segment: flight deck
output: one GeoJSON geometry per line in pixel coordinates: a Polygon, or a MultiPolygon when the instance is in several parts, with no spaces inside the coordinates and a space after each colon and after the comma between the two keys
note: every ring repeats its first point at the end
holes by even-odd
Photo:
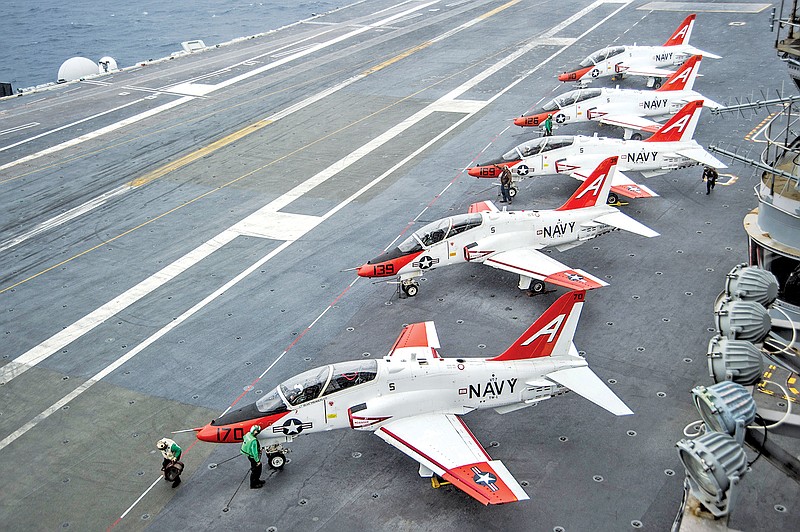
{"type": "MultiPolygon", "coordinates": [[[[534,297],[517,288],[518,276],[474,263],[439,269],[421,277],[417,296],[403,298],[395,283],[359,278],[354,270],[431,221],[466,212],[472,203],[500,199],[497,180],[471,178],[466,169],[541,135],[540,129],[516,127],[513,120],[575,86],[558,81],[558,75],[601,47],[620,44],[660,45],[689,13],[698,13],[691,44],[723,57],[703,60],[695,90],[724,105],[752,94],[773,93],[792,84],[769,38],[769,3],[578,0],[557,3],[528,0],[361,1],[251,39],[0,100],[0,310],[3,342],[0,357],[0,520],[13,530],[455,530],[587,531],[670,530],[683,496],[684,471],[675,444],[697,416],[689,390],[712,383],[705,355],[714,330],[713,306],[729,270],[749,257],[743,217],[756,206],[753,190],[760,177],[744,165],[731,163],[708,196],[699,165],[640,180],[659,197],[626,200],[620,210],[661,234],[649,239],[621,231],[552,256],[610,284],[588,292],[574,342],[598,375],[635,413],[617,418],[574,393],[505,415],[480,410],[462,417],[479,442],[515,476],[531,500],[485,507],[451,485],[433,489],[415,462],[369,432],[345,430],[297,437],[282,471],[265,470],[263,490],[248,490],[249,464],[237,445],[199,442],[191,430],[265,395],[291,376],[327,364],[385,357],[406,323],[435,321],[443,358],[491,357],[503,352],[566,290],[555,286],[534,297]],[[174,489],[162,479],[156,441],[167,435],[184,448],[183,484],[174,489]]],[[[729,526],[739,530],[792,530],[800,517],[800,487],[761,458],[741,481],[729,526]]],[[[715,115],[703,110],[694,138],[701,144],[758,152],[760,116],[715,115]]],[[[578,182],[566,175],[522,179],[510,210],[556,209],[576,190],[578,182]]],[[[622,129],[594,124],[557,125],[554,134],[622,137],[622,129]]],[[[646,79],[628,76],[619,81],[597,80],[594,85],[646,89],[646,79]]],[[[756,393],[759,402],[775,410],[787,408],[781,397],[756,393]]],[[[797,456],[798,440],[769,435],[797,456]]]]}

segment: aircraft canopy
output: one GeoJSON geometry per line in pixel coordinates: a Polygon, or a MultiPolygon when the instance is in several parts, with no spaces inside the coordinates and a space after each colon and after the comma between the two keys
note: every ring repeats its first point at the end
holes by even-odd
{"type": "Polygon", "coordinates": [[[581,89],[573,90],[558,96],[543,106],[543,111],[555,111],[585,100],[596,97],[601,95],[601,89],[597,88],[593,88],[589,89],[581,89]]]}
{"type": "Polygon", "coordinates": [[[622,54],[625,50],[625,46],[618,46],[614,47],[608,47],[596,51],[583,60],[579,65],[584,68],[592,66],[607,59],[617,55],[622,54]]]}
{"type": "MultiPolygon", "coordinates": [[[[377,373],[377,360],[364,360],[344,362],[313,369],[295,376],[285,381],[278,387],[290,406],[298,406],[306,402],[361,384],[374,380],[377,373]]],[[[270,397],[277,394],[277,389],[271,394],[258,401],[257,406],[261,411],[263,407],[269,407],[268,401],[270,397]]]]}
{"type": "Polygon", "coordinates": [[[551,136],[537,138],[522,144],[514,148],[502,156],[504,161],[516,161],[522,158],[534,156],[555,149],[571,146],[574,142],[574,136],[551,136]]]}
{"type": "Polygon", "coordinates": [[[467,230],[481,225],[483,219],[480,213],[470,213],[468,214],[462,214],[439,220],[429,223],[421,228],[401,243],[398,247],[402,252],[407,253],[421,250],[447,238],[467,230]]]}

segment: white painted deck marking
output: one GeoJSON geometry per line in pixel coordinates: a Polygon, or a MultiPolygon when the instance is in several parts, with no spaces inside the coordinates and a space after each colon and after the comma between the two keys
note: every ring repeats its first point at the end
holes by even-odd
{"type": "Polygon", "coordinates": [[[261,209],[231,227],[231,229],[239,234],[264,238],[293,241],[298,239],[318,225],[324,218],[299,214],[276,212],[271,209],[261,209]]]}
{"type": "Polygon", "coordinates": [[[0,131],[0,135],[2,135],[20,131],[28,128],[35,127],[41,124],[37,122],[30,123],[14,127],[4,130],[0,131]]]}
{"type": "Polygon", "coordinates": [[[37,235],[63,224],[104,204],[113,197],[131,190],[133,187],[126,185],[122,185],[93,199],[37,225],[36,227],[17,236],[0,243],[0,252],[4,251],[21,243],[37,235]]]}

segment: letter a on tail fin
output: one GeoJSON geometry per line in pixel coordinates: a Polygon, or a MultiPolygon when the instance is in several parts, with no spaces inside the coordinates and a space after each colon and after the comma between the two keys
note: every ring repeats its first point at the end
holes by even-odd
{"type": "Polygon", "coordinates": [[[509,347],[505,352],[489,360],[494,361],[504,361],[546,357],[554,355],[568,356],[585,297],[585,291],[572,291],[563,295],[557,300],[534,322],[532,326],[509,347]]]}
{"type": "Polygon", "coordinates": [[[698,73],[699,66],[702,59],[701,55],[694,55],[682,64],[676,72],[672,74],[656,92],[663,92],[683,90],[691,90],[693,86],[698,73]]]}
{"type": "Polygon", "coordinates": [[[703,100],[697,100],[688,103],[649,138],[643,142],[663,142],[688,141],[692,139],[703,105],[703,100]]]}
{"type": "Polygon", "coordinates": [[[565,203],[560,207],[554,210],[559,211],[576,209],[606,204],[618,159],[617,155],[603,160],[565,203]]]}
{"type": "Polygon", "coordinates": [[[664,46],[672,46],[688,44],[696,17],[696,14],[691,14],[684,19],[684,20],[678,27],[668,40],[665,42],[664,46]]]}

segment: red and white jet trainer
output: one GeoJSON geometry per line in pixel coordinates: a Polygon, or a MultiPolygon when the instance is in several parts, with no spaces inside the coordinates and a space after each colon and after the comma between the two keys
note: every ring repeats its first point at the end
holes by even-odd
{"type": "Polygon", "coordinates": [[[564,82],[575,81],[585,84],[599,77],[630,75],[648,76],[648,86],[660,86],[659,78],[670,76],[673,72],[663,67],[679,65],[692,55],[702,55],[716,60],[722,57],[698,49],[688,44],[697,14],[691,14],[681,24],[663,46],[611,46],[596,51],[580,62],[579,66],[558,76],[559,80],[564,82]]]}
{"type": "Polygon", "coordinates": [[[517,146],[500,157],[468,169],[469,175],[480,178],[497,178],[503,165],[512,169],[512,178],[516,180],[530,177],[563,173],[583,181],[603,159],[612,156],[619,156],[619,170],[615,173],[609,200],[615,204],[619,195],[631,198],[653,197],[658,195],[646,186],[634,182],[622,171],[636,171],[647,177],[661,175],[672,170],[701,164],[719,168],[728,168],[725,164],[714,157],[692,139],[703,104],[702,99],[687,104],[649,138],[643,141],[639,141],[590,136],[553,136],[537,138],[517,146]]]}
{"type": "Polygon", "coordinates": [[[460,417],[474,410],[493,408],[501,414],[528,407],[571,390],[617,416],[633,413],[589,367],[572,342],[585,297],[585,291],[565,293],[518,339],[503,353],[493,358],[443,358],[438,355],[439,339],[432,321],[407,325],[383,360],[362,360],[338,363],[310,370],[285,381],[254,404],[227,413],[196,430],[198,439],[214,443],[238,443],[254,424],[263,427],[258,438],[264,442],[270,465],[277,468],[283,467],[285,449],[280,445],[301,434],[345,428],[372,432],[418,462],[420,477],[441,477],[484,504],[498,504],[525,500],[529,497],[501,461],[491,459],[460,417]]]}
{"type": "Polygon", "coordinates": [[[645,117],[662,117],[675,114],[689,102],[702,99],[705,107],[718,109],[721,105],[704,97],[693,89],[702,57],[698,55],[692,57],[670,76],[660,88],[654,91],[612,88],[584,88],[570,91],[555,98],[539,109],[515,119],[513,124],[523,127],[541,126],[549,114],[557,125],[561,125],[594,121],[624,128],[624,139],[641,140],[642,135],[633,131],[655,132],[660,128],[661,124],[645,117]]]}
{"type": "Polygon", "coordinates": [[[358,269],[358,275],[364,277],[400,277],[401,287],[409,297],[416,295],[419,288],[416,278],[435,268],[468,262],[481,263],[519,275],[519,288],[542,292],[546,282],[572,289],[592,289],[608,284],[582,270],[573,270],[541,251],[545,248],[554,248],[562,252],[618,228],[649,237],[658,236],[656,232],[607,204],[607,198],[618,157],[610,157],[601,163],[564,205],[554,210],[512,211],[499,211],[491,201],[472,204],[467,214],[452,216],[426,225],[411,235],[397,247],[373,259],[358,269]]]}

